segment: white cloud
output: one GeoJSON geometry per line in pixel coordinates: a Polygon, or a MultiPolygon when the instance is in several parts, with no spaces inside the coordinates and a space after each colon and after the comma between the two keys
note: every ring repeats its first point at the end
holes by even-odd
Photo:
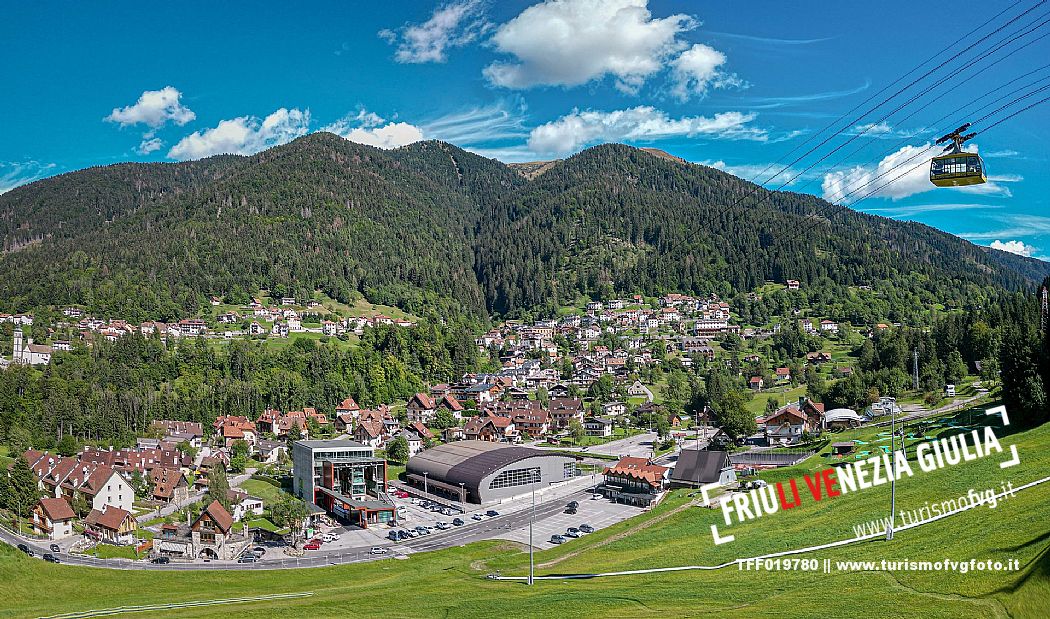
{"type": "Polygon", "coordinates": [[[44,163],[30,160],[19,162],[0,162],[0,195],[19,186],[33,182],[51,174],[56,167],[54,163],[44,163]]]}
{"type": "Polygon", "coordinates": [[[353,142],[389,149],[406,145],[424,139],[423,131],[418,127],[406,122],[388,122],[377,114],[361,109],[356,116],[348,116],[322,128],[322,131],[329,131],[353,142]]]}
{"type": "Polygon", "coordinates": [[[494,62],[484,69],[484,75],[495,85],[515,89],[522,89],[540,85],[576,86],[611,75],[616,79],[616,86],[624,92],[636,92],[648,77],[662,70],[667,60],[686,46],[676,36],[697,26],[689,15],[677,14],[655,20],[647,7],[648,0],[547,0],[526,9],[516,17],[498,28],[491,41],[496,50],[514,57],[513,61],[494,62]]]}
{"type": "Polygon", "coordinates": [[[261,121],[257,117],[245,116],[221,121],[216,127],[193,133],[185,137],[172,147],[167,154],[169,158],[181,160],[196,159],[218,154],[252,154],[270,147],[286,143],[309,132],[310,112],[306,110],[280,108],[261,121]]]}
{"type": "Polygon", "coordinates": [[[710,117],[699,116],[672,118],[665,112],[649,106],[638,107],[608,112],[575,110],[571,113],[558,119],[537,127],[531,131],[528,141],[529,148],[536,153],[563,154],[572,152],[586,145],[600,142],[654,140],[677,136],[704,136],[714,138],[766,141],[769,136],[764,130],[748,125],[756,116],[739,112],[723,112],[710,117]]]}
{"type": "Polygon", "coordinates": [[[996,230],[979,231],[959,233],[957,236],[971,240],[987,240],[1016,237],[1026,237],[1050,234],[1050,217],[1016,213],[996,214],[993,218],[1006,225],[996,230]]]}
{"type": "Polygon", "coordinates": [[[136,151],[140,154],[145,155],[161,149],[165,143],[159,138],[154,137],[150,138],[148,137],[143,139],[136,151]]]}
{"type": "Polygon", "coordinates": [[[180,103],[182,94],[172,86],[167,86],[159,90],[151,91],[144,91],[135,104],[121,108],[114,108],[110,114],[104,120],[117,123],[122,127],[138,124],[144,124],[153,129],[160,128],[169,121],[182,126],[195,119],[195,113],[180,103]]]}
{"type": "Polygon", "coordinates": [[[420,24],[407,24],[395,32],[389,29],[380,31],[378,35],[392,43],[398,42],[395,58],[398,62],[409,63],[446,62],[448,49],[465,45],[475,40],[490,27],[482,16],[483,6],[480,0],[463,0],[456,2],[452,2],[436,8],[428,20],[420,24]]]}
{"type": "Polygon", "coordinates": [[[524,125],[524,108],[521,104],[516,110],[503,102],[476,107],[444,115],[421,124],[426,135],[462,146],[469,144],[505,140],[522,140],[528,136],[528,131],[524,125]]]}
{"type": "Polygon", "coordinates": [[[990,244],[991,248],[1019,255],[1029,257],[1033,256],[1038,249],[1019,240],[1011,240],[1004,242],[997,239],[990,244]]]}
{"type": "Polygon", "coordinates": [[[738,86],[743,85],[742,81],[734,75],[729,75],[719,72],[719,68],[727,61],[725,54],[704,44],[694,44],[671,62],[672,94],[682,102],[694,95],[704,96],[710,86],[721,87],[733,85],[738,86]]]}

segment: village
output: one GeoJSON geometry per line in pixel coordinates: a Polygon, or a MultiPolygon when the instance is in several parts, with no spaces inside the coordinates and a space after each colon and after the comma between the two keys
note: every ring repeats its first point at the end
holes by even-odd
{"type": "MultiPolygon", "coordinates": [[[[66,455],[30,449],[22,453],[40,497],[25,531],[77,556],[146,558],[165,566],[172,560],[251,563],[300,557],[328,543],[327,549],[366,547],[377,555],[410,549],[413,537],[456,527],[463,520],[377,532],[377,526],[402,527],[421,507],[445,515],[474,513],[472,521],[518,509],[522,486],[540,486],[555,501],[572,497],[603,498],[609,507],[591,517],[600,527],[652,507],[672,485],[735,484],[737,477],[796,462],[807,446],[827,431],[861,427],[874,416],[843,409],[828,411],[797,388],[799,370],[781,366],[763,375],[751,372],[757,355],[725,350],[725,338],[754,342],[772,337],[782,326],[742,327],[734,321],[729,302],[670,293],[662,297],[591,301],[555,320],[507,321],[476,338],[479,352],[499,360],[499,371],[466,374],[453,382],[436,384],[404,401],[364,409],[350,396],[328,409],[323,404],[286,411],[268,408],[254,416],[219,415],[212,423],[158,419],[132,448],[86,446],[66,455]],[[730,436],[705,413],[690,415],[676,401],[664,369],[716,364],[735,369],[761,405],[764,392],[783,402],[754,409],[757,433],[730,436]],[[521,462],[537,461],[536,474],[522,475],[521,462]],[[775,453],[772,448],[798,446],[798,453],[775,453]],[[283,551],[268,553],[263,542],[279,544],[283,551]],[[479,468],[473,477],[454,471],[479,468]]],[[[381,315],[330,320],[318,302],[300,306],[287,297],[272,307],[255,300],[240,313],[219,307],[208,321],[197,317],[169,324],[95,320],[70,307],[52,328],[88,345],[101,338],[111,341],[132,333],[163,338],[293,337],[318,330],[331,338],[379,325],[412,328],[413,322],[381,315]],[[248,323],[247,331],[216,331],[222,326],[248,323]]],[[[51,354],[73,348],[67,339],[40,346],[24,336],[34,319],[22,315],[0,317],[13,325],[13,363],[40,366],[51,362],[51,354]]],[[[839,339],[841,326],[831,320],[798,320],[800,331],[839,339]]],[[[806,354],[805,365],[819,368],[833,361],[832,351],[806,354]]],[[[901,413],[891,399],[873,407],[878,414],[901,413]]],[[[546,544],[564,543],[566,536],[555,529],[546,544]]],[[[489,528],[469,535],[494,534],[489,528]]]]}

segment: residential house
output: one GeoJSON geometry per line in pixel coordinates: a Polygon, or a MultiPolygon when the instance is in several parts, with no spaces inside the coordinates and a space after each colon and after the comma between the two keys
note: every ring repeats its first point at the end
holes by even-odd
{"type": "Polygon", "coordinates": [[[786,382],[790,382],[792,378],[790,368],[786,367],[780,367],[775,369],[775,375],[777,382],[783,383],[786,382]]]}
{"type": "Polygon", "coordinates": [[[645,397],[647,402],[652,402],[654,397],[652,391],[644,385],[637,379],[627,390],[628,395],[634,397],[645,397]]]}
{"type": "Polygon", "coordinates": [[[433,398],[428,394],[420,392],[411,397],[406,406],[406,416],[409,421],[418,421],[425,424],[431,419],[436,412],[437,405],[433,398]]]}
{"type": "Polygon", "coordinates": [[[73,535],[73,523],[76,519],[76,515],[65,498],[47,497],[41,499],[33,509],[33,530],[36,535],[43,536],[50,540],[59,540],[73,535]]]}
{"type": "Polygon", "coordinates": [[[186,477],[179,469],[156,467],[149,472],[149,477],[152,487],[152,498],[157,501],[165,503],[175,502],[177,504],[187,499],[189,495],[189,485],[186,477]]]}
{"type": "Polygon", "coordinates": [[[614,427],[614,420],[607,417],[590,417],[583,421],[583,426],[587,435],[599,437],[609,437],[613,435],[614,427]]]}
{"type": "Polygon", "coordinates": [[[384,440],[386,434],[383,422],[369,419],[360,421],[357,425],[353,432],[353,440],[368,445],[373,448],[377,448],[381,446],[384,440]]]}
{"type": "Polygon", "coordinates": [[[825,319],[820,322],[820,330],[825,333],[833,334],[837,334],[839,330],[839,326],[836,322],[829,320],[825,319]]]}
{"type": "Polygon", "coordinates": [[[264,512],[264,502],[261,498],[252,496],[242,490],[234,489],[227,489],[227,497],[231,506],[233,520],[238,522],[242,520],[247,516],[261,516],[264,512]]]}
{"type": "Polygon", "coordinates": [[[794,406],[787,406],[765,418],[764,425],[765,438],[769,444],[790,444],[799,442],[804,432],[814,431],[816,427],[807,415],[794,406]]]}
{"type": "Polygon", "coordinates": [[[557,398],[550,401],[549,411],[551,424],[554,429],[565,429],[574,421],[583,422],[584,416],[584,408],[581,399],[557,398]]]}
{"type": "Polygon", "coordinates": [[[757,391],[763,389],[765,383],[764,379],[760,376],[752,376],[749,380],[749,387],[753,390],[757,391]]]}
{"type": "Polygon", "coordinates": [[[137,523],[130,511],[111,506],[105,506],[102,510],[92,509],[84,521],[84,534],[100,541],[118,545],[126,545],[134,542],[137,523]]]}

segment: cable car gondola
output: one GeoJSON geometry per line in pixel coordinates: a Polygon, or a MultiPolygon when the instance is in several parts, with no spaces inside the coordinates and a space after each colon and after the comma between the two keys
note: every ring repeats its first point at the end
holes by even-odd
{"type": "Polygon", "coordinates": [[[963,143],[976,136],[976,132],[964,135],[961,133],[970,127],[970,123],[966,123],[954,131],[938,139],[935,143],[940,144],[951,141],[950,145],[945,148],[945,154],[939,155],[932,158],[930,168],[930,179],[933,184],[939,187],[946,187],[965,186],[986,183],[987,179],[983,161],[977,153],[963,152],[962,147],[963,143]]]}

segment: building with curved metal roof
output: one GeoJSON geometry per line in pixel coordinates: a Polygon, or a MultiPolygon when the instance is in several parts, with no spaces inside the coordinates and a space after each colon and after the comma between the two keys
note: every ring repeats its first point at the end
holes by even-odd
{"type": "Polygon", "coordinates": [[[450,497],[462,502],[489,503],[527,492],[534,486],[540,488],[572,478],[576,472],[574,457],[550,451],[479,440],[464,440],[441,445],[421,452],[409,460],[406,471],[408,481],[428,493],[450,497]]]}

